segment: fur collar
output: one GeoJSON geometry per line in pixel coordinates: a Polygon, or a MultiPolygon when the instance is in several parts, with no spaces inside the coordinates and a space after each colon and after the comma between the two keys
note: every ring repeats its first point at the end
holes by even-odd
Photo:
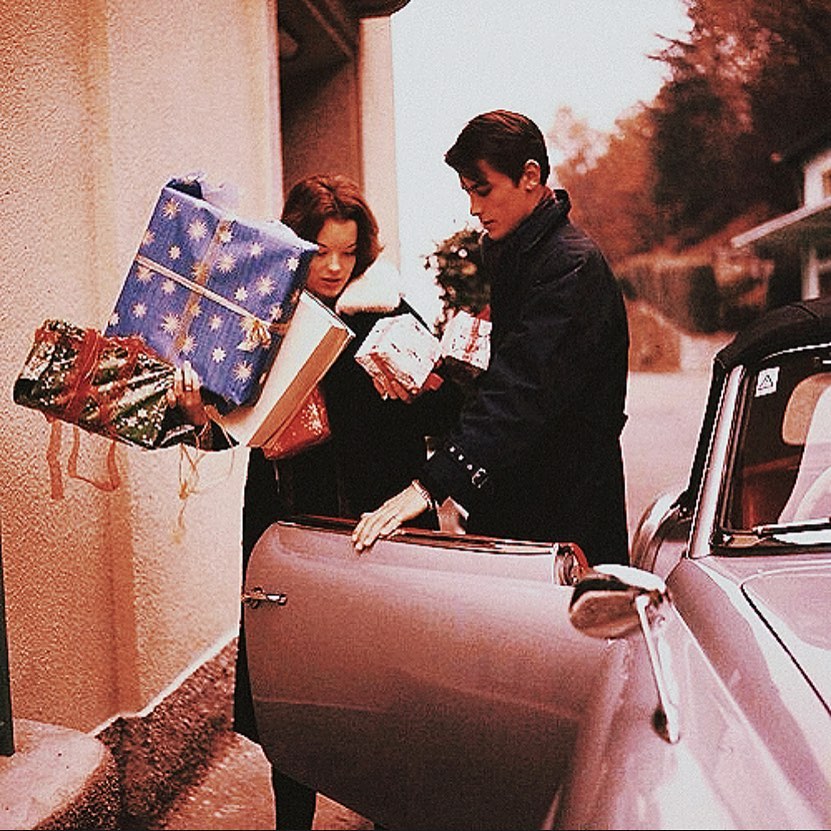
{"type": "Polygon", "coordinates": [[[402,283],[400,273],[390,261],[378,259],[362,275],[349,283],[339,297],[336,303],[335,310],[337,314],[351,315],[361,312],[387,313],[393,311],[399,306],[402,295],[402,283]]]}

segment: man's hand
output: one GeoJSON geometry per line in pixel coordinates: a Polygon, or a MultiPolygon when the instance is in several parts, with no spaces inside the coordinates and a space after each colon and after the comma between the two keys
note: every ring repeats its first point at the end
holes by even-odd
{"type": "Polygon", "coordinates": [[[377,392],[385,399],[391,398],[400,400],[409,403],[426,391],[437,390],[444,381],[436,372],[431,372],[421,387],[407,388],[385,371],[382,376],[372,376],[372,380],[377,392]]]}
{"type": "Polygon", "coordinates": [[[204,406],[201,395],[201,383],[198,375],[189,362],[185,361],[181,367],[177,369],[174,378],[173,387],[167,391],[167,402],[172,407],[179,407],[182,411],[187,422],[197,427],[202,427],[208,422],[209,418],[204,406]]]}
{"type": "Polygon", "coordinates": [[[423,494],[411,484],[400,493],[384,502],[379,508],[370,513],[363,514],[352,533],[352,541],[356,551],[360,552],[371,545],[380,537],[387,537],[404,523],[418,516],[431,506],[423,494]]]}

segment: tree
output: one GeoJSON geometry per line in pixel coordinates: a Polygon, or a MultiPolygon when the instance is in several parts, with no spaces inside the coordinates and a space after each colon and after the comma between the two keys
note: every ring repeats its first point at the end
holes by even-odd
{"type": "Polygon", "coordinates": [[[668,65],[672,76],[659,93],[653,111],[655,122],[654,162],[657,175],[655,202],[668,213],[669,231],[684,243],[694,243],[763,202],[770,216],[795,207],[793,182],[774,163],[772,154],[792,146],[813,129],[818,113],[828,113],[831,102],[831,4],[826,0],[802,0],[790,4],[775,0],[685,0],[692,25],[689,41],[671,40],[657,57],[668,65]]]}
{"type": "Polygon", "coordinates": [[[608,137],[600,131],[591,128],[586,120],[577,117],[569,106],[561,106],[556,110],[552,127],[545,136],[549,149],[566,161],[569,173],[576,177],[587,175],[595,166],[598,159],[602,157],[608,148],[608,137]]]}
{"type": "Polygon", "coordinates": [[[693,244],[716,231],[747,207],[749,193],[740,173],[747,169],[747,160],[740,158],[744,149],[743,134],[732,113],[707,77],[692,69],[684,74],[676,70],[676,79],[660,92],[652,112],[654,139],[651,152],[655,171],[653,199],[666,221],[665,232],[675,248],[693,244]]]}
{"type": "Polygon", "coordinates": [[[425,268],[433,271],[435,280],[441,290],[441,298],[443,305],[443,316],[436,326],[440,337],[447,322],[457,310],[461,309],[476,314],[483,310],[489,302],[490,294],[490,286],[481,267],[480,232],[467,225],[439,244],[433,253],[426,258],[425,268]]]}
{"type": "Polygon", "coordinates": [[[661,240],[663,221],[652,199],[655,177],[651,154],[653,127],[649,111],[640,107],[616,122],[616,131],[609,137],[601,139],[586,127],[581,130],[572,124],[568,124],[568,133],[572,140],[569,146],[562,143],[560,121],[547,137],[554,146],[569,147],[566,159],[555,168],[556,179],[569,193],[573,202],[572,219],[596,240],[612,262],[650,249],[661,240]],[[573,139],[582,135],[583,144],[573,139]],[[597,152],[602,143],[605,152],[597,152]]]}

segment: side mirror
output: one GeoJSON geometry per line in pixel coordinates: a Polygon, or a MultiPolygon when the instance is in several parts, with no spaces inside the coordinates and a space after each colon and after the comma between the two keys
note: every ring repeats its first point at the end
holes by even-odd
{"type": "Polygon", "coordinates": [[[588,571],[576,584],[569,606],[570,621],[577,630],[593,637],[608,638],[623,636],[641,624],[635,601],[637,597],[646,595],[656,609],[668,596],[666,585],[661,578],[651,573],[631,566],[602,565],[588,571]]]}
{"type": "Polygon", "coordinates": [[[653,717],[653,728],[669,743],[676,743],[680,736],[679,713],[658,648],[658,631],[663,620],[662,607],[669,602],[669,592],[663,579],[649,572],[630,566],[604,565],[595,567],[579,580],[575,586],[569,606],[569,617],[572,625],[579,631],[596,638],[611,638],[623,636],[640,626],[646,645],[658,696],[658,704],[653,717]]]}

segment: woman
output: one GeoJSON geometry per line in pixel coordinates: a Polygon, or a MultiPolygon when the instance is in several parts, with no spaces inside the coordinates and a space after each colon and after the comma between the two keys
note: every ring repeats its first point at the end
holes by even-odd
{"type": "MultiPolygon", "coordinates": [[[[380,249],[377,221],[356,184],[346,177],[316,175],[300,181],[288,193],[281,219],[301,237],[317,242],[319,249],[311,262],[305,289],[334,310],[356,335],[321,381],[331,429],[331,438],[290,458],[275,461],[266,458],[261,448],[251,448],[243,504],[243,574],[257,539],[276,520],[299,514],[324,515],[356,519],[409,484],[426,459],[426,436],[440,434],[453,420],[461,407],[462,391],[450,383],[411,399],[399,389],[396,395],[380,395],[368,373],[354,359],[354,354],[376,321],[385,316],[415,312],[402,298],[396,269],[376,262],[380,249]]],[[[272,768],[277,829],[311,829],[314,815],[316,792],[272,768]]],[[[234,707],[234,730],[259,743],[248,673],[244,631],[240,628],[234,707]]],[[[186,409],[182,397],[199,385],[188,366],[177,383],[179,405],[186,409]]],[[[431,513],[421,525],[437,527],[437,516],[431,513]]]]}

